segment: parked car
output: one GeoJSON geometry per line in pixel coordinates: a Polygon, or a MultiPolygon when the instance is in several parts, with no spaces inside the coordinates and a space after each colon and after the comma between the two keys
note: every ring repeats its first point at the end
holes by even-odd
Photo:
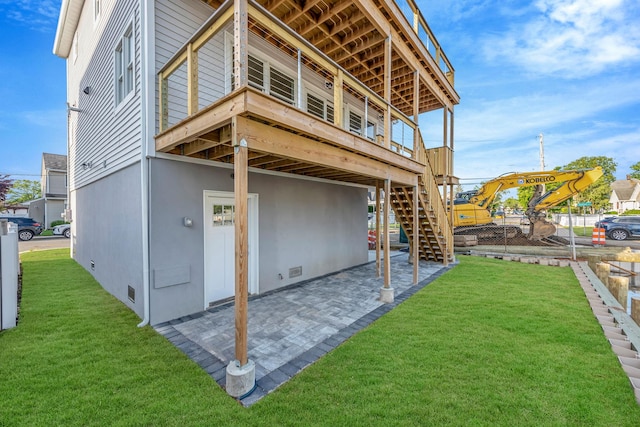
{"type": "Polygon", "coordinates": [[[18,237],[20,240],[27,241],[32,239],[35,235],[39,235],[43,230],[42,225],[31,218],[25,217],[0,217],[0,219],[6,219],[10,222],[17,224],[18,228],[18,237]]]}
{"type": "Polygon", "coordinates": [[[607,217],[600,221],[596,222],[595,227],[598,228],[604,228],[606,236],[615,240],[624,240],[630,237],[640,237],[640,216],[621,216],[619,217],[607,217]]]}
{"type": "Polygon", "coordinates": [[[53,228],[53,234],[56,235],[62,235],[67,238],[70,238],[71,233],[70,228],[71,224],[62,224],[53,228]]]}
{"type": "Polygon", "coordinates": [[[520,219],[520,225],[530,225],[530,219],[526,216],[523,215],[520,219]]]}

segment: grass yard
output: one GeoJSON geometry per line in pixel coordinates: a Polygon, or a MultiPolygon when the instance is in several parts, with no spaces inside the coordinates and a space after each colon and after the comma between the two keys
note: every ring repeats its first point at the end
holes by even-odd
{"type": "Polygon", "coordinates": [[[239,425],[243,426],[322,425],[332,426],[409,425],[538,425],[640,426],[640,411],[629,383],[608,344],[571,270],[462,256],[459,265],[247,410],[236,403],[205,373],[150,327],[136,328],[139,318],[104,291],[83,268],[68,258],[68,250],[23,253],[24,281],[21,318],[17,328],[0,333],[0,426],[152,425],[157,426],[239,425]]]}

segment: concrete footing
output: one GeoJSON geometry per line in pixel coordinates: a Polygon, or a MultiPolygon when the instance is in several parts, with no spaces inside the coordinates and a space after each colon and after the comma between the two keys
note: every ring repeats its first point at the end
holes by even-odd
{"type": "Polygon", "coordinates": [[[380,301],[384,303],[393,303],[394,301],[394,289],[392,288],[387,288],[383,287],[381,288],[380,289],[380,301]]]}
{"type": "Polygon", "coordinates": [[[255,388],[256,383],[255,376],[255,363],[250,360],[244,366],[240,366],[240,363],[237,359],[229,363],[226,370],[226,390],[229,395],[236,398],[241,398],[251,393],[255,388]]]}

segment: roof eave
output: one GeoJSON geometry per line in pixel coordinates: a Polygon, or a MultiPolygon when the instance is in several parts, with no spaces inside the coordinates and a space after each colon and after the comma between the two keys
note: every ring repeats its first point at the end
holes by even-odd
{"type": "Polygon", "coordinates": [[[67,59],[71,50],[73,39],[79,20],[83,8],[84,0],[63,0],[61,6],[57,29],[54,43],[53,52],[56,56],[67,59]]]}

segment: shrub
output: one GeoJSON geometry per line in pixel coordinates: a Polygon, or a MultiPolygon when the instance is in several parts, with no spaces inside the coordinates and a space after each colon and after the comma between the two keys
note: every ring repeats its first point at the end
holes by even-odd
{"type": "Polygon", "coordinates": [[[69,223],[63,220],[55,220],[57,221],[52,221],[50,225],[50,228],[53,228],[59,225],[67,223],[69,223]]]}
{"type": "Polygon", "coordinates": [[[622,215],[639,215],[640,213],[640,209],[633,209],[625,211],[622,215]]]}

